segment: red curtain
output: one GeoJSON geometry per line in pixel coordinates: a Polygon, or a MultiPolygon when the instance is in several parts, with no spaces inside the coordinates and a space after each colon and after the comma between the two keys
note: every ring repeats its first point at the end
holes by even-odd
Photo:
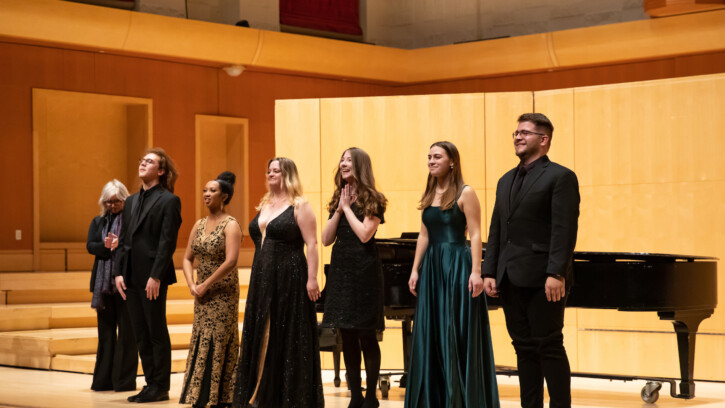
{"type": "Polygon", "coordinates": [[[279,4],[280,10],[280,24],[332,32],[354,35],[362,35],[362,30],[359,23],[359,0],[280,0],[279,4]]]}

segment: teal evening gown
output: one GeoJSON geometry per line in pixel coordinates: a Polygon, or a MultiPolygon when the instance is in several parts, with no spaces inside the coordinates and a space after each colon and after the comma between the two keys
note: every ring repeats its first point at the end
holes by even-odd
{"type": "Polygon", "coordinates": [[[422,220],[428,231],[429,241],[419,272],[417,301],[412,338],[411,358],[405,400],[405,408],[499,408],[499,399],[485,292],[474,299],[468,291],[468,282],[471,271],[471,250],[466,244],[466,218],[456,202],[451,209],[443,211],[438,207],[427,207],[422,214],[422,220]]]}

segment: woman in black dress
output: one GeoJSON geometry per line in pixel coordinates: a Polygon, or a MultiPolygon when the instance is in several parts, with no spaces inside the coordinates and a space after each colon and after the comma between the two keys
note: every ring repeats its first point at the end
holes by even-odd
{"type": "Polygon", "coordinates": [[[321,377],[317,324],[314,302],[320,296],[317,281],[318,256],[315,215],[309,203],[304,199],[295,164],[292,160],[280,157],[269,160],[267,174],[267,192],[257,208],[259,212],[249,225],[249,233],[255,244],[255,251],[246,303],[240,358],[238,366],[234,403],[234,407],[285,408],[311,408],[324,406],[321,377]],[[307,257],[303,247],[307,246],[307,257]]]}
{"type": "Polygon", "coordinates": [[[129,194],[125,186],[119,181],[114,179],[104,186],[98,203],[101,209],[100,214],[93,219],[89,228],[87,240],[87,249],[90,254],[96,255],[90,282],[90,290],[93,294],[90,307],[96,309],[98,326],[98,345],[91,389],[97,391],[130,391],[136,389],[136,378],[138,362],[137,348],[125,302],[116,290],[112,277],[115,251],[118,245],[118,236],[122,223],[122,212],[125,201],[129,194]]]}
{"type": "Polygon", "coordinates": [[[383,194],[376,190],[370,157],[362,149],[351,147],[343,153],[335,175],[335,191],[328,205],[329,219],[322,233],[322,241],[325,246],[333,244],[330,266],[327,277],[325,306],[323,326],[339,328],[343,342],[343,353],[351,396],[350,408],[367,408],[379,406],[376,393],[381,357],[376,331],[384,329],[382,268],[374,238],[379,224],[383,222],[387,201],[383,194]],[[361,350],[365,360],[367,392],[363,400],[361,386],[361,350]]]}

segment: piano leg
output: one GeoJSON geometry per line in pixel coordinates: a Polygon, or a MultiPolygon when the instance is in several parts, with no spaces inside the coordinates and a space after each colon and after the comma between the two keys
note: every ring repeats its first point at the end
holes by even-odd
{"type": "Polygon", "coordinates": [[[671,395],[676,398],[691,399],[695,397],[694,366],[696,336],[699,325],[704,319],[710,317],[715,310],[682,311],[657,312],[661,320],[672,320],[677,338],[681,378],[679,394],[671,390],[671,395]]]}

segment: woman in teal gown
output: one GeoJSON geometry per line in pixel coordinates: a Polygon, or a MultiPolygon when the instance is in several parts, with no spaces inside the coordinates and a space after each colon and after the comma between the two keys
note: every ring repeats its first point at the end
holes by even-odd
{"type": "Polygon", "coordinates": [[[411,292],[418,297],[413,330],[412,345],[405,401],[405,408],[500,408],[487,308],[481,275],[480,205],[474,190],[463,183],[460,156],[456,147],[451,142],[437,142],[432,145],[428,157],[429,174],[426,189],[421,199],[422,222],[409,284],[411,292]],[[466,245],[466,231],[470,234],[471,248],[466,245]]]}

